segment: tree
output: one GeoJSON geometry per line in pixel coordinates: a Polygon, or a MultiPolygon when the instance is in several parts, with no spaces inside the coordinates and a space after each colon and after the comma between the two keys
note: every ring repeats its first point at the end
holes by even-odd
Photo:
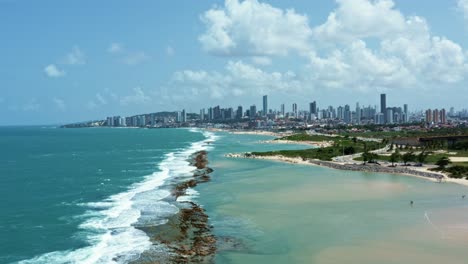
{"type": "Polygon", "coordinates": [[[367,151],[362,154],[362,156],[364,161],[366,162],[366,161],[370,163],[375,162],[375,161],[378,157],[378,155],[374,153],[368,152],[367,151]]]}
{"type": "Polygon", "coordinates": [[[423,163],[425,163],[426,159],[428,155],[428,153],[427,155],[424,151],[422,152],[418,155],[417,156],[417,161],[422,164],[423,163]]]}
{"type": "Polygon", "coordinates": [[[396,161],[397,163],[400,158],[400,154],[396,152],[395,152],[393,153],[392,153],[390,157],[390,161],[392,164],[393,167],[394,165],[394,164],[396,161]]]}
{"type": "Polygon", "coordinates": [[[357,138],[355,137],[352,138],[353,143],[357,143],[357,138]]]}
{"type": "Polygon", "coordinates": [[[407,164],[407,162],[415,161],[416,157],[413,152],[409,151],[411,152],[406,152],[403,156],[402,154],[402,159],[404,163],[405,167],[407,164]]]}
{"type": "Polygon", "coordinates": [[[445,169],[445,167],[451,163],[450,159],[448,157],[444,156],[445,157],[441,157],[436,163],[436,164],[439,168],[440,169],[445,169]]]}
{"type": "Polygon", "coordinates": [[[346,147],[345,147],[343,151],[344,153],[344,155],[351,155],[355,153],[355,148],[352,146],[348,146],[346,147]]]}

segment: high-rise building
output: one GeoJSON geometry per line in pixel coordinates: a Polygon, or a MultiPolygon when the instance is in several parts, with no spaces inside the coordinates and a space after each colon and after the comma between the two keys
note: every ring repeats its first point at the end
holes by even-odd
{"type": "Polygon", "coordinates": [[[285,105],[283,104],[281,104],[281,114],[284,118],[285,114],[285,105]]]}
{"type": "Polygon", "coordinates": [[[204,108],[200,110],[200,121],[204,121],[205,119],[205,109],[204,108]]]}
{"type": "Polygon", "coordinates": [[[263,98],[263,116],[267,116],[268,112],[268,100],[267,95],[264,95],[263,98]]]}
{"type": "Polygon", "coordinates": [[[181,115],[181,122],[183,123],[187,122],[187,117],[185,109],[183,109],[181,115]]]}
{"type": "Polygon", "coordinates": [[[433,113],[431,109],[427,109],[425,115],[426,124],[427,123],[431,123],[433,122],[432,113],[433,113]]]}
{"type": "Polygon", "coordinates": [[[393,113],[394,113],[393,108],[387,108],[385,118],[385,123],[388,124],[392,124],[394,123],[393,116],[394,118],[393,113]]]}
{"type": "Polygon", "coordinates": [[[221,114],[221,110],[219,105],[217,106],[215,106],[213,110],[213,119],[216,120],[220,120],[222,118],[221,114]]]}
{"type": "Polygon", "coordinates": [[[294,117],[296,117],[297,119],[298,115],[297,104],[295,103],[293,103],[292,108],[292,112],[294,113],[294,117]]]}
{"type": "Polygon", "coordinates": [[[436,124],[440,122],[439,116],[440,117],[439,111],[438,109],[434,109],[433,111],[432,118],[434,123],[436,124]]]}
{"type": "Polygon", "coordinates": [[[238,106],[236,113],[236,119],[242,119],[243,111],[243,110],[242,106],[238,106]]]}
{"type": "Polygon", "coordinates": [[[404,104],[404,116],[403,121],[404,123],[408,123],[409,119],[408,106],[407,104],[404,104]]]}
{"type": "Polygon", "coordinates": [[[317,110],[316,101],[314,101],[310,103],[309,106],[309,110],[310,114],[314,114],[315,115],[317,114],[317,110]]]}
{"type": "Polygon", "coordinates": [[[257,106],[254,105],[250,106],[250,117],[251,119],[255,118],[257,113],[256,107],[257,106]]]}
{"type": "Polygon", "coordinates": [[[380,97],[380,105],[381,113],[385,114],[384,115],[384,123],[388,122],[387,121],[387,113],[386,98],[386,94],[381,94],[380,97]]]}
{"type": "Polygon", "coordinates": [[[344,108],[341,106],[339,106],[337,110],[337,117],[339,120],[343,120],[344,118],[344,108]]]}
{"type": "Polygon", "coordinates": [[[349,105],[345,105],[344,110],[344,122],[348,124],[351,123],[352,115],[351,110],[350,112],[350,107],[349,105]]]}
{"type": "Polygon", "coordinates": [[[440,123],[445,124],[447,122],[446,119],[446,111],[445,109],[441,109],[440,112],[440,123]]]}
{"type": "Polygon", "coordinates": [[[356,124],[360,124],[361,122],[361,109],[359,103],[356,103],[356,124]]]}
{"type": "Polygon", "coordinates": [[[212,107],[211,107],[209,108],[208,109],[208,120],[211,121],[214,119],[214,111],[212,107]]]}

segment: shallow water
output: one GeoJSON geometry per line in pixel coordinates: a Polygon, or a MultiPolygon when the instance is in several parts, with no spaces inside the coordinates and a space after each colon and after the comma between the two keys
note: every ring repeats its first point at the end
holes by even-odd
{"type": "Polygon", "coordinates": [[[448,183],[441,184],[414,177],[396,175],[341,171],[322,167],[286,164],[272,161],[224,158],[222,154],[228,152],[269,149],[274,146],[255,144],[253,136],[237,135],[225,135],[216,144],[209,157],[213,168],[212,182],[198,188],[201,195],[199,200],[205,207],[212,220],[216,234],[220,237],[230,237],[242,242],[243,247],[233,248],[220,252],[217,257],[217,263],[406,263],[465,263],[468,257],[468,200],[462,200],[461,195],[468,192],[466,187],[448,183]],[[409,200],[414,200],[414,207],[410,206],[409,200]],[[239,145],[238,141],[251,143],[239,145]]]}

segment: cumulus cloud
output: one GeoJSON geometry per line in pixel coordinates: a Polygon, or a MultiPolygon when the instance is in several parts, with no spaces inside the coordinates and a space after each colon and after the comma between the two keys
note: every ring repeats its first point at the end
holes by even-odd
{"type": "Polygon", "coordinates": [[[146,54],[146,53],[142,51],[138,51],[138,52],[131,53],[125,56],[125,57],[123,60],[124,63],[128,65],[135,65],[140,64],[149,60],[150,58],[150,56],[146,54]]]}
{"type": "Polygon", "coordinates": [[[78,46],[74,46],[72,49],[72,51],[67,54],[63,60],[65,64],[72,65],[82,65],[86,63],[85,59],[85,55],[78,46]]]}
{"type": "Polygon", "coordinates": [[[118,43],[111,43],[107,50],[108,53],[117,54],[115,53],[120,53],[124,51],[124,48],[122,44],[118,43]]]}
{"type": "Polygon", "coordinates": [[[253,95],[259,95],[271,92],[284,92],[297,91],[303,88],[299,78],[294,72],[290,71],[284,73],[276,72],[266,72],[252,65],[239,61],[229,61],[222,72],[216,71],[207,72],[202,70],[196,71],[189,70],[181,71],[175,73],[170,84],[165,88],[171,91],[169,94],[174,99],[187,100],[187,98],[197,98],[204,97],[214,99],[232,98],[232,96],[253,95]]]}
{"type": "Polygon", "coordinates": [[[60,70],[55,64],[49,64],[51,65],[47,65],[44,69],[45,74],[50,77],[55,78],[61,77],[65,75],[66,74],[64,70],[60,70]]]}
{"type": "Polygon", "coordinates": [[[467,71],[466,55],[460,45],[444,37],[432,35],[429,25],[424,18],[416,16],[406,16],[396,9],[393,1],[389,0],[337,0],[338,6],[336,10],[331,13],[325,23],[314,28],[314,36],[322,46],[322,52],[328,50],[332,55],[319,58],[315,55],[311,55],[310,68],[318,80],[322,79],[327,80],[323,85],[328,86],[341,86],[345,87],[351,85],[360,89],[366,89],[382,87],[396,89],[403,87],[421,87],[434,81],[441,83],[452,83],[462,81],[467,71]],[[375,38],[379,44],[377,48],[371,49],[366,46],[367,38],[375,38]],[[336,74],[321,71],[324,65],[337,67],[336,74]]]}
{"type": "Polygon", "coordinates": [[[147,95],[144,92],[140,87],[137,87],[133,88],[133,94],[121,97],[120,100],[120,104],[124,106],[130,105],[134,105],[143,104],[147,103],[151,101],[151,98],[147,95]]]}
{"type": "MultiPolygon", "coordinates": [[[[328,16],[324,23],[310,27],[307,16],[299,14],[292,10],[283,10],[255,0],[226,0],[224,6],[210,9],[201,16],[207,30],[198,38],[203,48],[211,54],[229,56],[249,56],[252,63],[261,66],[271,65],[271,56],[296,54],[309,62],[302,66],[303,73],[300,81],[304,86],[313,87],[352,89],[362,91],[368,91],[376,89],[386,89],[417,88],[440,84],[452,84],[463,80],[468,70],[466,52],[460,45],[442,36],[433,35],[427,22],[422,16],[407,16],[397,9],[393,0],[336,0],[337,6],[328,16]]],[[[242,78],[242,76],[234,76],[231,70],[227,68],[227,75],[215,72],[196,71],[192,72],[185,71],[187,78],[206,75],[210,83],[217,83],[220,77],[228,79],[228,83],[233,77],[242,78]]],[[[461,0],[457,3],[461,9],[468,7],[468,0],[461,0]]],[[[212,94],[219,95],[221,89],[217,89],[212,94]]]]}
{"type": "Polygon", "coordinates": [[[56,97],[55,96],[52,100],[55,105],[59,110],[64,111],[66,110],[66,105],[63,99],[56,97]]]}
{"type": "Polygon", "coordinates": [[[310,50],[310,38],[312,34],[312,30],[309,26],[307,16],[296,13],[294,9],[283,10],[272,6],[266,3],[262,3],[256,0],[247,0],[240,2],[237,0],[226,0],[223,8],[214,8],[207,11],[203,14],[201,18],[206,27],[206,32],[199,36],[199,40],[206,51],[213,54],[220,55],[252,55],[256,56],[269,55],[286,55],[292,51],[303,53],[310,50]]]}

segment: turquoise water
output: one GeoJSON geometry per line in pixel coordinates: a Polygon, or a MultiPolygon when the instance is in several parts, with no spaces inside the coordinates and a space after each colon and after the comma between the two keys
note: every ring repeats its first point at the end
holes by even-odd
{"type": "Polygon", "coordinates": [[[272,161],[224,158],[223,153],[228,152],[248,151],[253,148],[260,150],[284,147],[258,144],[250,136],[225,134],[216,143],[210,157],[211,165],[214,169],[213,181],[197,189],[202,194],[199,200],[205,207],[212,220],[216,234],[220,237],[230,237],[238,240],[242,246],[218,252],[217,263],[394,263],[467,263],[468,255],[468,201],[461,198],[468,190],[465,186],[447,183],[441,184],[418,178],[398,175],[342,171],[314,166],[286,164],[272,161]],[[415,206],[409,206],[412,199],[415,206]]]}
{"type": "Polygon", "coordinates": [[[258,143],[271,137],[251,135],[237,135],[185,129],[64,129],[33,127],[0,128],[0,249],[0,263],[124,263],[136,259],[143,250],[164,250],[164,247],[152,247],[146,234],[134,227],[160,224],[177,211],[177,207],[166,199],[172,184],[180,178],[190,177],[193,169],[186,161],[193,152],[205,149],[209,152],[209,166],[214,169],[210,182],[198,185],[188,198],[197,202],[205,208],[215,233],[220,240],[227,238],[237,242],[235,247],[220,244],[216,263],[453,263],[466,263],[468,243],[468,200],[461,199],[462,194],[468,193],[468,187],[448,183],[438,184],[423,179],[395,175],[340,171],[321,167],[297,165],[261,160],[226,158],[225,153],[252,151],[305,148],[305,146],[258,143]],[[410,200],[415,201],[414,206],[409,205],[410,200]]]}
{"type": "MultiPolygon", "coordinates": [[[[187,168],[191,170],[185,161],[189,154],[182,152],[193,147],[192,143],[203,141],[206,137],[201,133],[187,130],[111,129],[65,129],[30,127],[0,128],[0,213],[0,264],[30,259],[32,263],[99,263],[108,263],[109,259],[122,253],[131,257],[138,253],[135,247],[145,248],[149,240],[140,231],[130,227],[140,215],[142,220],[149,204],[159,206],[162,212],[172,211],[170,206],[158,203],[159,197],[169,194],[160,183],[167,175],[161,175],[169,171],[172,176],[186,173],[187,168]],[[171,163],[161,167],[163,161],[171,163]],[[105,253],[109,258],[100,256],[105,253]]],[[[159,220],[156,213],[147,212],[150,216],[146,221],[159,220]]]]}

